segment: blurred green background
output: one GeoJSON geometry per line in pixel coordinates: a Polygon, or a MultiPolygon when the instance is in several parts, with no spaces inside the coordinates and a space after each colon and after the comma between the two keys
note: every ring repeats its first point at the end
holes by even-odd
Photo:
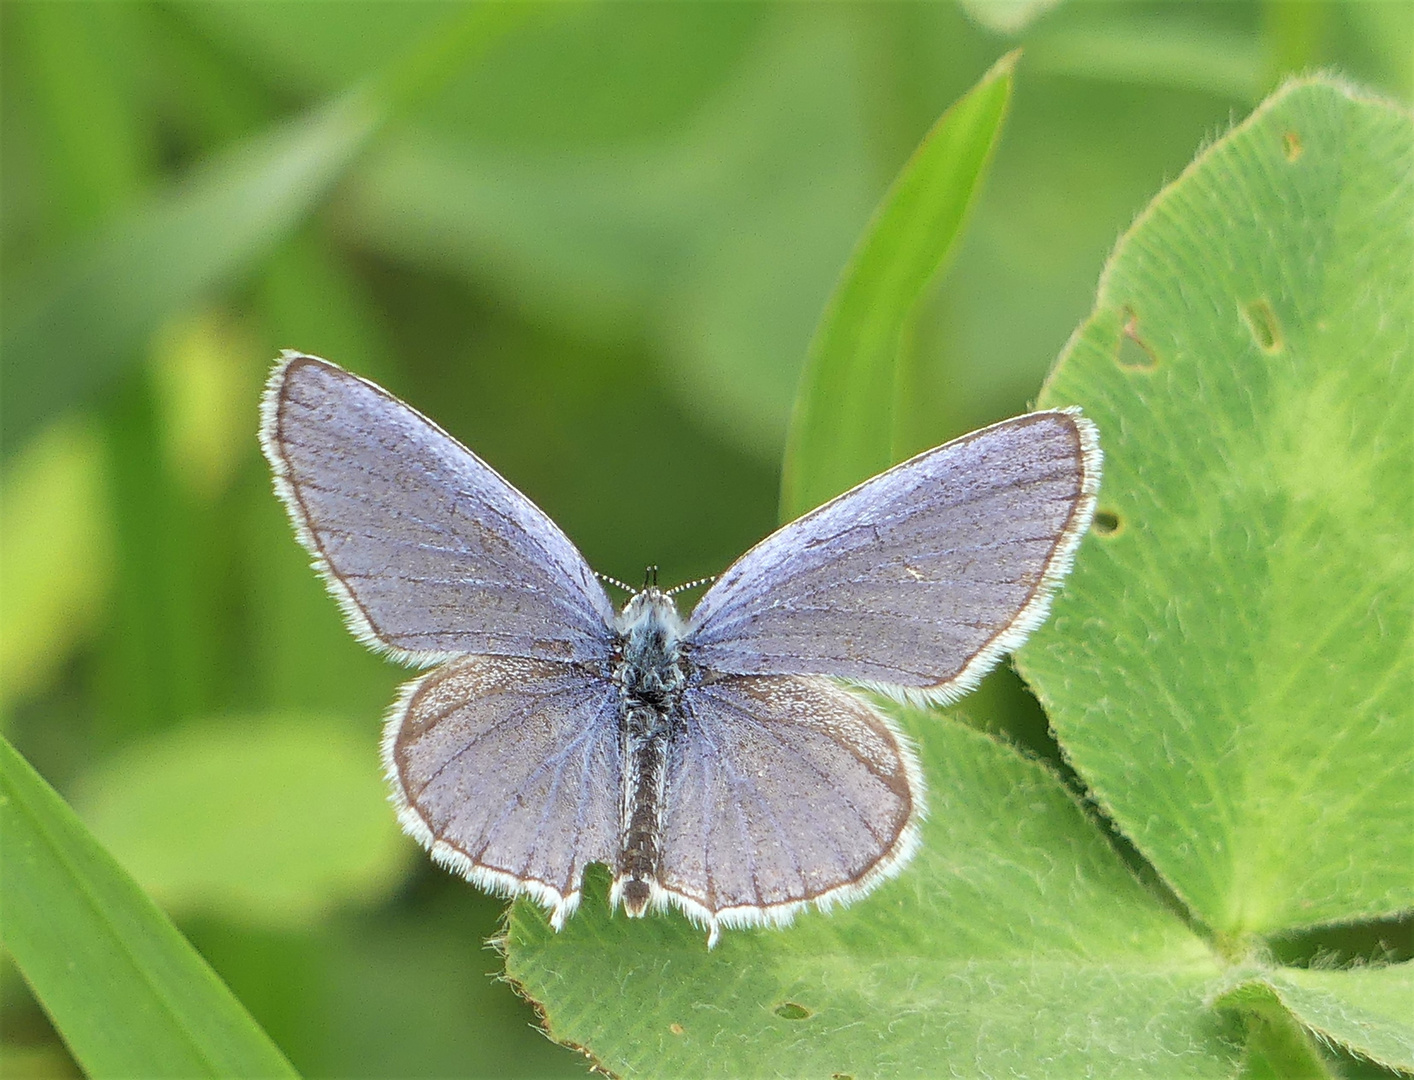
{"type": "MultiPolygon", "coordinates": [[[[599,4],[475,10],[447,3],[7,3],[0,7],[0,420],[0,718],[4,731],[164,906],[306,1076],[582,1076],[586,1059],[542,1038],[487,947],[504,905],[431,866],[397,831],[377,768],[378,720],[406,673],[368,654],[350,638],[291,535],[255,442],[259,387],[280,347],[316,353],[377,379],[458,435],[554,517],[600,571],[634,582],[651,561],[671,583],[715,572],[773,527],[785,426],[806,343],[835,277],[884,188],[936,116],[1012,46],[1024,45],[1012,113],[985,193],[956,258],[921,310],[910,346],[917,393],[907,416],[914,449],[1024,409],[1089,300],[1115,236],[1202,144],[1292,72],[1327,66],[1406,102],[1414,95],[1414,8],[1403,2],[1135,3],[599,4]]],[[[11,965],[0,971],[5,1076],[70,1075],[75,1069],[11,965]]],[[[1038,711],[1012,673],[1000,671],[983,690],[1021,732],[1038,728],[1038,711]]]]}

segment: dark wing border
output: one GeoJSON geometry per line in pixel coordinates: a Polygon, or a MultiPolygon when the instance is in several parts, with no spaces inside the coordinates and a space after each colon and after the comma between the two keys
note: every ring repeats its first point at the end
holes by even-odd
{"type": "Polygon", "coordinates": [[[1079,405],[1039,412],[1065,414],[1074,422],[1078,436],[1082,474],[1079,496],[1055,543],[1031,594],[1009,624],[992,637],[956,674],[929,687],[911,688],[882,684],[863,684],[897,700],[927,704],[949,704],[971,692],[1001,659],[1024,643],[1033,631],[1045,622],[1058,587],[1071,570],[1080,543],[1093,521],[1102,472],[1102,454],[1097,426],[1082,414],[1079,405]]]}

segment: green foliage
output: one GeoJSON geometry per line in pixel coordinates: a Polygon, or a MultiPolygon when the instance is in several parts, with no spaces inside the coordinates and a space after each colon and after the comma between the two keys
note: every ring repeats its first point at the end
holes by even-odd
{"type": "Polygon", "coordinates": [[[218,978],[156,906],[99,845],[60,798],[4,740],[0,738],[0,857],[5,869],[0,884],[4,942],[87,1074],[94,1077],[293,1076],[289,1064],[218,978]]]}
{"type": "MultiPolygon", "coordinates": [[[[1410,712],[1414,579],[1407,541],[1414,502],[1407,471],[1414,451],[1414,288],[1407,268],[1414,263],[1414,127],[1408,112],[1324,79],[1291,85],[1208,151],[1148,209],[1120,243],[1102,279],[1095,313],[1078,331],[1042,396],[1047,405],[1081,401],[1105,434],[1107,461],[1097,532],[1047,625],[1018,657],[1068,756],[1096,799],[1230,957],[1257,953],[1262,938],[1310,926],[1395,913],[1414,907],[1414,741],[1410,712]]],[[[1265,974],[1229,1002],[1260,1001],[1263,1039],[1283,1028],[1269,1017],[1277,1000],[1314,1031],[1377,1061],[1407,1067],[1414,985],[1406,963],[1398,968],[1265,974]],[[1294,992],[1316,978],[1329,997],[1294,992]]]]}
{"type": "Polygon", "coordinates": [[[113,224],[86,249],[46,272],[39,294],[14,322],[7,320],[0,352],[9,359],[0,423],[8,446],[27,435],[60,405],[87,391],[116,364],[128,359],[163,320],[234,277],[268,251],[320,203],[391,114],[440,86],[472,49],[482,49],[511,22],[497,6],[478,7],[437,30],[369,85],[359,86],[201,167],[179,187],[113,224]]]}
{"type": "Polygon", "coordinates": [[[1342,970],[1303,969],[1293,968],[1265,973],[1234,988],[1218,1000],[1248,1010],[1267,1023],[1290,1024],[1294,1020],[1325,1042],[1338,1043],[1360,1056],[1405,1072],[1414,1071],[1414,1028],[1409,1021],[1414,1000],[1414,974],[1409,963],[1394,965],[1359,966],[1342,970]]]}
{"type": "Polygon", "coordinates": [[[265,250],[321,197],[376,126],[376,112],[364,95],[352,95],[234,152],[228,160],[214,163],[186,187],[121,224],[70,265],[54,271],[55,282],[6,335],[2,353],[29,359],[8,372],[3,423],[9,438],[24,438],[60,404],[91,388],[85,384],[128,355],[173,309],[194,302],[207,289],[226,280],[265,250]]]}
{"type": "Polygon", "coordinates": [[[41,439],[33,441],[6,472],[0,498],[6,511],[0,519],[0,564],[6,568],[6,587],[0,591],[0,716],[4,716],[3,704],[43,685],[67,651],[99,618],[112,573],[111,522],[105,512],[99,435],[91,425],[72,422],[51,426],[41,439]]]}
{"type": "Polygon", "coordinates": [[[1241,1010],[1246,1026],[1247,1044],[1242,1073],[1244,1080],[1327,1080],[1330,1075],[1311,1037],[1264,984],[1243,986],[1217,1000],[1226,1007],[1241,1010]]]}

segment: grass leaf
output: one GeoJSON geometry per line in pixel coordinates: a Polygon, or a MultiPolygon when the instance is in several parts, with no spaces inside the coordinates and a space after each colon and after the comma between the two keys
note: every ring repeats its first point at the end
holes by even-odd
{"type": "Polygon", "coordinates": [[[997,144],[1011,92],[1013,70],[1019,53],[1004,56],[977,85],[943,114],[894,182],[860,240],[828,304],[808,353],[788,437],[782,484],[781,518],[790,520],[892,464],[896,371],[905,333],[919,296],[955,247],[997,144]]]}
{"type": "Polygon", "coordinates": [[[5,870],[0,882],[4,943],[86,1074],[92,1077],[286,1077],[295,1075],[281,1053],[167,918],[88,832],[70,808],[5,740],[0,739],[0,854],[5,870]]]}

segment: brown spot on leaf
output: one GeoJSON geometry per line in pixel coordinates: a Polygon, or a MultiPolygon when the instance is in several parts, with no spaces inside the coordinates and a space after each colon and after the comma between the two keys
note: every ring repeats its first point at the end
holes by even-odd
{"type": "Polygon", "coordinates": [[[1123,320],[1115,354],[1116,363],[1124,369],[1147,371],[1155,369],[1158,365],[1158,359],[1152,348],[1141,335],[1138,319],[1133,309],[1125,306],[1122,313],[1123,320]]]}
{"type": "Polygon", "coordinates": [[[1284,342],[1281,325],[1270,303],[1265,299],[1258,299],[1243,306],[1242,314],[1254,341],[1262,351],[1270,354],[1282,351],[1284,342]]]}

